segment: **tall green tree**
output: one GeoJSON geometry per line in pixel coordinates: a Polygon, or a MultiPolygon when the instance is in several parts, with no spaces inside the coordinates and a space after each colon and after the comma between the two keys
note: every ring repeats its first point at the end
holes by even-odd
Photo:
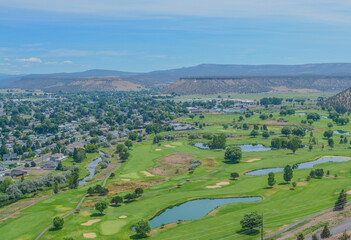
{"type": "Polygon", "coordinates": [[[270,172],[268,175],[268,185],[271,187],[276,183],[275,176],[273,172],[270,172]]]}
{"type": "Polygon", "coordinates": [[[330,231],[327,224],[326,224],[323,229],[320,235],[322,239],[323,238],[329,238],[331,235],[330,231]]]}
{"type": "Polygon", "coordinates": [[[287,126],[286,126],[282,128],[281,133],[285,135],[285,136],[289,136],[291,133],[291,128],[287,126]]]}
{"type": "Polygon", "coordinates": [[[300,146],[302,141],[301,140],[298,136],[293,136],[289,138],[288,143],[288,147],[291,151],[292,150],[293,153],[297,152],[296,151],[300,146]]]}
{"type": "Polygon", "coordinates": [[[102,215],[104,210],[108,208],[108,202],[104,199],[103,199],[99,200],[99,201],[95,203],[95,209],[100,212],[101,216],[102,215]]]}
{"type": "Polygon", "coordinates": [[[68,178],[68,184],[71,189],[77,188],[78,186],[79,180],[78,182],[79,178],[79,169],[80,168],[76,167],[71,171],[71,173],[68,178]]]}
{"type": "Polygon", "coordinates": [[[287,183],[291,181],[293,177],[293,171],[291,167],[289,166],[291,165],[287,165],[284,169],[284,173],[283,177],[284,179],[287,183]]]}
{"type": "Polygon", "coordinates": [[[337,201],[335,202],[334,209],[335,211],[342,210],[343,210],[347,202],[347,194],[343,188],[339,194],[337,201]]]}
{"type": "Polygon", "coordinates": [[[262,217],[256,212],[252,212],[248,214],[245,214],[243,218],[240,222],[241,225],[243,229],[249,229],[250,233],[251,232],[256,228],[260,226],[261,226],[262,222],[262,217]]]}
{"type": "Polygon", "coordinates": [[[73,154],[73,158],[75,162],[82,162],[86,157],[86,151],[82,148],[75,148],[73,154]]]}
{"type": "Polygon", "coordinates": [[[213,136],[212,140],[209,141],[208,145],[210,149],[224,149],[226,146],[226,136],[223,134],[219,134],[221,135],[217,135],[213,136]]]}
{"type": "Polygon", "coordinates": [[[232,147],[230,147],[226,149],[224,159],[233,163],[235,163],[239,162],[242,157],[242,152],[240,147],[230,146],[232,147]]]}

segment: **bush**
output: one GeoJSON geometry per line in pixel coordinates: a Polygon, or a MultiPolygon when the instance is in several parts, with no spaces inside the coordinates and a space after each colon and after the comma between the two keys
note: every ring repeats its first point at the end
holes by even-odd
{"type": "Polygon", "coordinates": [[[149,233],[151,231],[151,227],[148,221],[143,219],[139,220],[134,226],[135,230],[137,234],[143,237],[145,237],[147,233],[149,233]]]}
{"type": "Polygon", "coordinates": [[[53,226],[56,228],[54,229],[58,229],[58,230],[63,228],[64,223],[64,219],[61,217],[58,216],[54,218],[53,221],[53,226]]]}

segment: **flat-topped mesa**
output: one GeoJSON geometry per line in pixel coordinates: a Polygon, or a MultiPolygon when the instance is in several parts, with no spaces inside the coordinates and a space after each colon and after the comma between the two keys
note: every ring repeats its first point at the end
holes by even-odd
{"type": "Polygon", "coordinates": [[[182,77],[177,81],[161,90],[162,93],[169,94],[175,93],[181,95],[197,95],[229,93],[252,93],[275,92],[285,92],[302,91],[306,92],[325,91],[340,91],[350,86],[351,84],[351,75],[295,75],[267,76],[202,76],[182,77]]]}

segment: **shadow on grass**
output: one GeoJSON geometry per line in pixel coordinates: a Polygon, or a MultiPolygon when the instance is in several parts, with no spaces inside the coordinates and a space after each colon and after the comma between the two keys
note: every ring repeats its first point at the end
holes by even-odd
{"type": "Polygon", "coordinates": [[[130,238],[131,239],[141,239],[148,238],[148,236],[146,235],[133,234],[135,235],[131,235],[130,238]]]}
{"type": "Polygon", "coordinates": [[[102,214],[100,213],[93,213],[89,216],[92,217],[96,217],[100,216],[100,217],[104,215],[102,212],[102,214]]]}
{"type": "Polygon", "coordinates": [[[49,230],[50,231],[58,231],[62,229],[62,228],[51,227],[49,230]]]}
{"type": "Polygon", "coordinates": [[[291,183],[284,182],[282,183],[277,184],[280,185],[287,185],[291,183]]]}
{"type": "Polygon", "coordinates": [[[227,160],[223,161],[223,163],[228,164],[237,164],[240,162],[238,161],[230,161],[227,160]]]}
{"type": "Polygon", "coordinates": [[[114,205],[108,205],[111,207],[120,207],[122,205],[118,204],[119,205],[112,204],[114,205]]]}
{"type": "Polygon", "coordinates": [[[259,234],[260,231],[256,229],[251,230],[251,231],[248,229],[242,229],[235,232],[238,234],[243,235],[254,236],[258,234],[259,234]]]}

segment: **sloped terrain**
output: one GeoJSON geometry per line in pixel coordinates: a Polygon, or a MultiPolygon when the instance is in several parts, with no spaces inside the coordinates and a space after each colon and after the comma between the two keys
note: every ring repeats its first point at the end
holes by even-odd
{"type": "Polygon", "coordinates": [[[327,107],[334,107],[334,108],[338,106],[345,106],[348,111],[351,111],[351,88],[349,88],[329,98],[323,102],[323,105],[327,107]]]}
{"type": "Polygon", "coordinates": [[[330,76],[308,75],[301,75],[297,76],[253,76],[231,77],[205,77],[183,78],[176,82],[161,90],[164,93],[169,94],[173,93],[181,95],[204,94],[233,93],[252,93],[267,92],[278,89],[277,87],[283,87],[287,89],[297,89],[325,91],[340,91],[351,86],[351,76],[330,76]]]}

